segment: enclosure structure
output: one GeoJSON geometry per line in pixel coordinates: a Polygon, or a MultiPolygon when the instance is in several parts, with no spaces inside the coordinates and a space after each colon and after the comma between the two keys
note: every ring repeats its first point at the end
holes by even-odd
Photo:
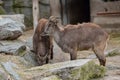
{"type": "Polygon", "coordinates": [[[62,21],[62,24],[66,25],[67,24],[74,24],[86,22],[93,22],[98,24],[105,28],[108,32],[119,31],[120,29],[119,24],[120,26],[120,1],[118,0],[54,0],[50,0],[50,2],[51,15],[60,16],[62,21]],[[55,5],[54,3],[56,1],[55,5]]]}
{"type": "Polygon", "coordinates": [[[64,24],[69,24],[67,23],[75,24],[79,22],[79,23],[86,22],[90,22],[90,0],[50,0],[51,5],[50,3],[51,8],[50,6],[51,10],[51,15],[55,15],[60,16],[63,23],[64,24]],[[59,2],[55,4],[54,3],[55,1],[59,2]],[[58,14],[53,14],[56,13],[57,13],[58,11],[58,14]]]}
{"type": "MultiPolygon", "coordinates": [[[[39,16],[36,15],[38,19],[39,18],[49,18],[50,15],[59,16],[60,16],[63,24],[73,24],[85,22],[94,22],[101,25],[107,28],[108,26],[110,31],[115,30],[119,31],[120,17],[120,0],[37,0],[38,3],[39,12],[39,16]]],[[[4,14],[25,14],[25,24],[31,24],[26,26],[32,26],[33,19],[32,14],[35,12],[32,9],[34,4],[33,4],[36,0],[2,0],[2,2],[0,6],[5,13],[4,14]]],[[[4,13],[0,13],[2,14],[4,13]]]]}
{"type": "Polygon", "coordinates": [[[109,32],[120,32],[120,0],[91,0],[90,5],[91,5],[90,8],[91,22],[93,22],[99,24],[103,27],[109,32]]]}

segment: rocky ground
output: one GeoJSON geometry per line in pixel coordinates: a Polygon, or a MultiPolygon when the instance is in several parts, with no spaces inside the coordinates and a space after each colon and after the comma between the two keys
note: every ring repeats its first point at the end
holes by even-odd
{"type": "MultiPolygon", "coordinates": [[[[118,55],[108,56],[107,59],[107,66],[106,64],[107,71],[104,77],[96,80],[120,80],[120,54],[116,54],[118,55]]],[[[108,41],[108,46],[106,51],[108,51],[116,48],[120,49],[120,35],[118,34],[112,34],[109,43],[108,41]]],[[[70,60],[69,59],[69,54],[65,53],[66,54],[60,54],[62,53],[61,49],[56,50],[58,51],[54,50],[55,51],[54,58],[51,62],[52,63],[61,62],[70,60]]],[[[26,31],[23,35],[24,36],[22,36],[18,39],[25,41],[29,39],[33,34],[33,30],[28,30],[30,31],[26,31]]],[[[78,54],[78,58],[85,58],[90,55],[93,55],[92,52],[86,51],[80,51],[78,54]]],[[[99,60],[95,59],[96,63],[98,63],[98,61],[99,60]]],[[[56,46],[55,44],[54,47],[56,46]]]]}
{"type": "Polygon", "coordinates": [[[96,77],[100,77],[96,79],[98,80],[120,80],[120,34],[111,34],[111,37],[109,43],[108,41],[108,46],[105,52],[105,53],[107,57],[107,63],[105,68],[102,66],[100,66],[98,61],[96,58],[96,57],[92,51],[79,51],[77,55],[78,60],[74,60],[70,61],[70,56],[68,53],[64,53],[57,45],[54,41],[54,56],[53,60],[50,60],[49,64],[46,64],[42,66],[38,66],[35,55],[32,51],[31,53],[32,47],[32,42],[33,30],[29,30],[24,32],[25,28],[24,24],[23,23],[24,16],[22,15],[9,15],[5,16],[1,16],[0,21],[1,21],[0,25],[0,80],[88,80],[92,78],[92,79],[96,77]],[[101,76],[106,75],[103,77],[101,76]],[[108,52],[109,54],[109,55],[107,54],[108,52]]]}
{"type": "MultiPolygon", "coordinates": [[[[107,57],[107,63],[106,68],[107,66],[107,71],[106,76],[102,79],[105,80],[120,80],[120,53],[119,55],[111,56],[112,57],[107,57]]],[[[110,38],[110,40],[108,44],[109,44],[107,50],[114,49],[112,48],[116,48],[120,49],[120,34],[116,35],[118,34],[114,34],[110,36],[113,38],[110,38]]]]}

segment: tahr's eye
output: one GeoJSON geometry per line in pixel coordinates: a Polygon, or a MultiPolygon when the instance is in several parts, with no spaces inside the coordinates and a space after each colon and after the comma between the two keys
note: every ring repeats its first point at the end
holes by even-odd
{"type": "Polygon", "coordinates": [[[50,24],[49,22],[48,26],[52,25],[50,24]]]}
{"type": "Polygon", "coordinates": [[[51,26],[51,24],[47,25],[50,26],[51,26]]]}

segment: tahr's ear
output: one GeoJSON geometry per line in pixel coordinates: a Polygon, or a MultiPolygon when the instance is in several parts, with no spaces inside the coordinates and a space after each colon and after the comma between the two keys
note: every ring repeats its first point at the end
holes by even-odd
{"type": "Polygon", "coordinates": [[[56,25],[60,31],[64,31],[64,26],[60,23],[62,22],[58,22],[56,25]]]}
{"type": "Polygon", "coordinates": [[[61,26],[56,26],[58,27],[60,31],[64,31],[64,28],[61,26]]]}

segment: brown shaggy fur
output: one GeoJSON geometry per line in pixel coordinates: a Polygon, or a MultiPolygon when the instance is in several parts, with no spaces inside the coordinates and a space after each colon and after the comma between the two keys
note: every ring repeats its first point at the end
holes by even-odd
{"type": "Polygon", "coordinates": [[[44,65],[42,64],[48,63],[50,57],[52,60],[53,56],[53,47],[52,38],[49,36],[41,36],[41,34],[44,30],[44,28],[46,24],[48,21],[47,19],[40,19],[36,29],[33,36],[33,51],[35,52],[37,60],[39,64],[40,65],[44,65]]]}

